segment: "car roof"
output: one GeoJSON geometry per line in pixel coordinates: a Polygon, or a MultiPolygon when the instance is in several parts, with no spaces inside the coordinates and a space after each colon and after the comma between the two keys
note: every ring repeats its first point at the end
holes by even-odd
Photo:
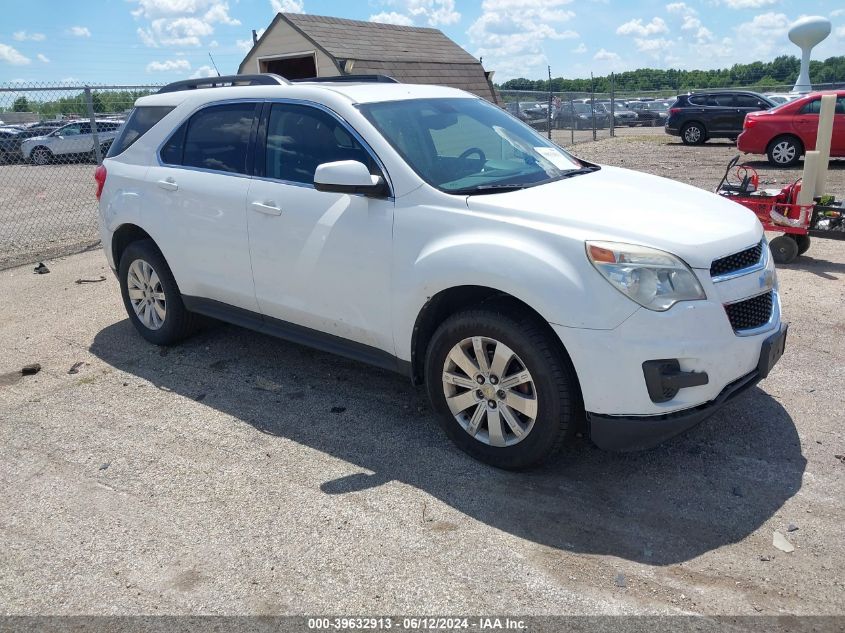
{"type": "Polygon", "coordinates": [[[158,105],[175,106],[187,101],[193,101],[198,103],[240,99],[263,99],[282,98],[316,100],[343,98],[350,102],[359,104],[413,99],[436,98],[480,98],[475,95],[453,88],[442,86],[414,84],[360,82],[311,82],[303,81],[288,85],[229,86],[159,93],[139,98],[135,104],[139,106],[154,106],[158,105]]]}

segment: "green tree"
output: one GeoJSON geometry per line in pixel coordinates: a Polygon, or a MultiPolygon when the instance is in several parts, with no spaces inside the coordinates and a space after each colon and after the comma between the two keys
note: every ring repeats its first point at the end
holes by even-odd
{"type": "Polygon", "coordinates": [[[30,112],[30,107],[29,102],[25,96],[20,96],[14,101],[13,106],[13,112],[30,112]]]}

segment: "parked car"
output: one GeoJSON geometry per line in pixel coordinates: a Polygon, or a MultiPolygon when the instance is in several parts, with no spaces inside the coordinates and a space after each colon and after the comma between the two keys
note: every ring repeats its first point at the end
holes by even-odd
{"type": "MultiPolygon", "coordinates": [[[[783,167],[795,165],[806,151],[815,149],[821,98],[822,93],[812,93],[769,110],[750,113],[745,118],[744,129],[737,140],[737,147],[742,152],[756,154],[766,154],[771,164],[783,167]]],[[[845,90],[831,92],[837,95],[830,152],[831,157],[845,157],[845,90]]]]}
{"type": "Polygon", "coordinates": [[[630,127],[634,127],[638,124],[639,118],[636,112],[619,103],[613,103],[613,118],[615,126],[619,126],[626,125],[630,127]]]}
{"type": "Polygon", "coordinates": [[[4,126],[0,128],[0,164],[4,164],[16,161],[21,158],[21,151],[20,149],[22,140],[21,135],[21,130],[11,126],[4,126]]]}
{"type": "Polygon", "coordinates": [[[585,129],[592,129],[593,125],[598,129],[602,129],[608,127],[609,123],[609,115],[602,109],[593,109],[588,104],[577,101],[572,102],[564,101],[555,118],[555,124],[558,129],[567,128],[573,128],[577,130],[585,129]]]}
{"type": "MultiPolygon", "coordinates": [[[[35,136],[24,141],[21,146],[21,151],[24,159],[36,165],[44,165],[53,161],[57,156],[72,157],[86,155],[90,156],[94,150],[94,138],[89,121],[74,121],[54,130],[45,136],[35,136]]],[[[99,142],[102,153],[106,153],[122,123],[114,120],[96,120],[99,142]]]]}
{"type": "Polygon", "coordinates": [[[680,95],[669,111],[669,115],[665,123],[665,130],[668,134],[681,137],[684,144],[691,145],[701,144],[712,138],[727,138],[735,140],[741,132],[746,114],[772,108],[775,104],[762,95],[754,92],[744,91],[719,91],[680,95]]]}
{"type": "Polygon", "coordinates": [[[632,102],[629,106],[637,115],[637,124],[644,126],[650,126],[654,127],[663,125],[667,118],[668,112],[668,108],[664,102],[651,100],[651,101],[632,102]]]}
{"type": "Polygon", "coordinates": [[[777,105],[791,101],[801,96],[799,93],[765,93],[764,96],[770,101],[777,105]]]}
{"type": "Polygon", "coordinates": [[[523,121],[525,121],[529,118],[527,114],[526,115],[519,101],[516,102],[509,102],[505,104],[506,111],[523,121]]]}
{"type": "Polygon", "coordinates": [[[581,161],[489,102],[462,91],[441,86],[355,82],[290,83],[269,75],[239,75],[236,80],[263,84],[195,89],[203,79],[181,82],[141,99],[95,175],[102,242],[107,262],[116,272],[128,318],[142,337],[155,345],[174,345],[191,333],[199,313],[398,371],[425,385],[435,413],[448,436],[467,453],[501,468],[525,468],[549,456],[587,420],[590,437],[602,448],[627,449],[648,447],[692,426],[765,377],[782,353],[786,329],[782,327],[775,269],[759,222],[752,212],[703,190],[647,174],[581,161]]]}

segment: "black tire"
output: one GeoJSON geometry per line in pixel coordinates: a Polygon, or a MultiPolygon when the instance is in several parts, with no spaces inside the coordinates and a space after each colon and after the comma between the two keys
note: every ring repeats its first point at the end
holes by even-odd
{"type": "Polygon", "coordinates": [[[802,143],[797,137],[790,135],[782,135],[772,140],[767,147],[767,156],[770,164],[780,167],[790,167],[797,164],[804,153],[804,148],[802,143]]]}
{"type": "Polygon", "coordinates": [[[799,247],[796,241],[787,235],[783,235],[773,239],[768,243],[774,260],[778,264],[787,264],[792,262],[799,255],[799,247]]]}
{"type": "Polygon", "coordinates": [[[53,162],[54,157],[52,153],[48,148],[42,147],[37,147],[30,153],[30,162],[35,165],[46,165],[53,162]]]}
{"type": "Polygon", "coordinates": [[[479,460],[501,469],[518,470],[537,465],[555,453],[571,435],[575,428],[579,398],[576,378],[569,362],[545,326],[510,302],[494,300],[486,302],[477,308],[454,314],[441,324],[430,341],[425,358],[425,375],[429,399],[447,436],[462,450],[479,460]],[[533,425],[522,439],[512,445],[496,447],[477,439],[464,429],[449,409],[443,387],[443,377],[446,360],[453,347],[463,340],[478,336],[487,337],[504,344],[512,350],[533,378],[533,394],[536,399],[537,413],[533,425]]]}
{"type": "Polygon", "coordinates": [[[794,234],[790,234],[790,236],[796,243],[798,247],[797,255],[799,256],[802,255],[808,251],[811,245],[811,238],[807,235],[794,234]]]}
{"type": "Polygon", "coordinates": [[[698,145],[703,144],[706,140],[706,131],[702,125],[698,123],[688,123],[681,128],[681,138],[683,143],[687,145],[698,145]]]}
{"type": "Polygon", "coordinates": [[[195,315],[185,308],[178,286],[166,261],[153,241],[148,239],[134,242],[127,246],[120,259],[118,275],[124,305],[130,320],[141,335],[148,341],[157,345],[172,345],[188,337],[195,330],[195,315]],[[129,270],[135,260],[140,260],[150,265],[157,275],[164,295],[165,315],[163,321],[158,329],[152,329],[143,323],[136,313],[129,295],[129,270]]]}

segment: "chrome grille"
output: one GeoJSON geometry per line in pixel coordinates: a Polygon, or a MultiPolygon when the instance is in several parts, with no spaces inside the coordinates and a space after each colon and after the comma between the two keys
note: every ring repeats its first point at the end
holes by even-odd
{"type": "Polygon", "coordinates": [[[711,277],[715,278],[753,266],[759,262],[762,255],[763,244],[761,240],[757,245],[739,252],[714,260],[711,265],[710,271],[711,277]]]}
{"type": "Polygon", "coordinates": [[[766,325],[771,319],[774,301],[773,292],[770,291],[752,298],[723,306],[734,331],[740,331],[752,329],[766,325]]]}

